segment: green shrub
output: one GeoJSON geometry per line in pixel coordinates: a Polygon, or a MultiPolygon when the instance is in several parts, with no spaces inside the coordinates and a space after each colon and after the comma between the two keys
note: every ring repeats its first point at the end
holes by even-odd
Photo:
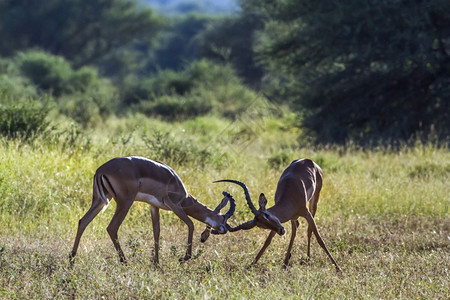
{"type": "Polygon", "coordinates": [[[181,71],[165,70],[159,71],[156,75],[142,79],[131,76],[125,80],[123,101],[128,104],[137,103],[142,100],[154,99],[164,95],[186,95],[191,93],[196,89],[202,87],[213,90],[218,86],[231,83],[234,84],[241,84],[240,80],[230,65],[214,63],[207,60],[201,60],[192,62],[181,71]]]}
{"type": "Polygon", "coordinates": [[[168,132],[155,131],[152,137],[150,137],[143,135],[142,139],[150,151],[149,156],[156,160],[165,162],[171,165],[176,165],[192,163],[202,167],[211,159],[212,155],[208,150],[200,148],[192,141],[188,139],[178,140],[168,132]]]}
{"type": "Polygon", "coordinates": [[[156,115],[161,116],[170,120],[181,120],[191,118],[209,113],[212,109],[213,105],[209,99],[196,96],[174,96],[167,95],[160,97],[153,101],[142,101],[140,104],[139,110],[146,115],[156,115]]]}
{"type": "Polygon", "coordinates": [[[59,99],[59,108],[61,112],[65,115],[69,117],[84,127],[86,127],[91,124],[97,123],[101,120],[99,106],[87,96],[83,94],[75,94],[71,95],[64,96],[59,99]]]}
{"type": "Polygon", "coordinates": [[[74,122],[62,122],[50,130],[47,130],[46,135],[45,142],[49,144],[57,147],[57,149],[62,149],[65,153],[73,152],[76,150],[90,150],[92,142],[90,137],[82,127],[78,124],[74,122]]]}
{"type": "Polygon", "coordinates": [[[83,67],[78,70],[72,73],[70,80],[71,86],[74,91],[86,92],[89,88],[97,84],[98,79],[98,75],[97,70],[91,67],[83,67]]]}
{"type": "Polygon", "coordinates": [[[261,98],[252,90],[241,84],[230,82],[225,82],[212,87],[208,87],[204,85],[200,86],[193,91],[197,96],[197,97],[207,99],[213,103],[214,107],[213,109],[216,114],[231,119],[237,119],[240,115],[249,113],[252,111],[261,111],[266,109],[267,105],[261,105],[261,98]]]}
{"type": "Polygon", "coordinates": [[[24,77],[4,74],[0,74],[0,92],[4,97],[19,98],[33,98],[37,96],[37,92],[35,86],[30,83],[28,79],[24,77]]]}
{"type": "Polygon", "coordinates": [[[119,96],[118,91],[109,80],[99,77],[97,70],[91,67],[82,67],[81,69],[74,71],[69,63],[64,58],[36,50],[19,53],[16,57],[17,66],[21,73],[44,92],[49,92],[56,96],[59,110],[84,126],[94,121],[99,119],[99,116],[104,116],[115,112],[119,103],[119,96]]]}
{"type": "Polygon", "coordinates": [[[240,79],[239,79],[230,65],[214,63],[207,60],[192,61],[186,68],[178,72],[170,70],[164,70],[160,72],[148,82],[151,92],[157,96],[174,94],[181,95],[185,95],[193,91],[194,89],[202,86],[212,88],[228,83],[240,84],[240,79]]]}
{"type": "Polygon", "coordinates": [[[27,77],[21,76],[19,71],[13,61],[11,60],[0,58],[0,93],[3,97],[22,98],[32,98],[37,96],[37,92],[35,87],[27,77]]]}
{"type": "Polygon", "coordinates": [[[46,118],[50,109],[50,107],[47,100],[24,99],[19,101],[14,99],[6,99],[1,95],[2,100],[0,106],[0,131],[1,135],[10,138],[19,138],[28,139],[43,131],[48,127],[49,123],[46,118]]]}
{"type": "Polygon", "coordinates": [[[111,81],[105,78],[99,77],[97,70],[91,67],[82,67],[82,68],[74,72],[70,80],[72,89],[74,94],[82,94],[86,99],[95,103],[98,107],[100,115],[104,116],[113,113],[117,110],[120,101],[118,89],[111,83],[111,81]]]}
{"type": "Polygon", "coordinates": [[[289,163],[293,160],[292,155],[290,152],[289,155],[286,151],[282,151],[268,158],[268,163],[271,168],[276,169],[283,168],[287,167],[289,163]]]}
{"type": "Polygon", "coordinates": [[[56,97],[70,90],[70,86],[69,81],[73,72],[71,65],[64,58],[46,53],[39,50],[31,50],[26,52],[20,52],[16,57],[16,62],[19,69],[24,76],[25,76],[38,87],[44,91],[53,93],[56,97]]]}

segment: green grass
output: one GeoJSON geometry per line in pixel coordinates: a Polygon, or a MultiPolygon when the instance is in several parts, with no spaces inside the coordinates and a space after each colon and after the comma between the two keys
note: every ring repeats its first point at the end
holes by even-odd
{"type": "Polygon", "coordinates": [[[268,118],[263,123],[235,122],[206,117],[174,124],[151,120],[138,115],[131,118],[105,120],[103,128],[75,133],[72,138],[66,133],[50,133],[31,142],[0,139],[0,299],[46,299],[50,298],[105,299],[218,299],[255,299],[357,298],[446,299],[450,297],[448,286],[450,259],[450,219],[449,215],[450,191],[450,152],[445,148],[420,144],[395,150],[360,150],[352,148],[313,148],[299,147],[296,138],[299,132],[292,127],[286,128],[289,119],[268,118]],[[114,156],[136,154],[164,161],[171,165],[183,179],[190,193],[210,207],[217,205],[223,190],[231,192],[237,200],[237,211],[229,223],[236,224],[250,218],[241,189],[227,184],[212,184],[213,179],[233,178],[246,182],[254,199],[261,192],[267,194],[271,206],[278,178],[291,159],[305,157],[312,158],[324,168],[325,180],[315,221],[328,247],[343,270],[343,276],[337,275],[332,264],[313,237],[312,260],[306,261],[306,222],[302,220],[293,250],[290,267],[284,271],[281,267],[290,236],[290,225],[286,223],[287,235],[276,236],[256,267],[247,268],[264,242],[268,232],[260,229],[212,237],[203,245],[198,238],[205,225],[195,220],[194,259],[182,264],[177,263],[185,250],[188,227],[171,212],[161,211],[161,232],[160,269],[151,264],[153,241],[149,206],[141,203],[133,206],[119,233],[120,240],[129,261],[128,267],[121,265],[105,229],[113,213],[114,203],[91,223],[83,236],[73,270],[68,265],[68,255],[71,249],[78,221],[90,205],[93,173],[98,166],[114,156]],[[171,151],[165,152],[152,145],[155,131],[169,134],[161,142],[171,151]]]}

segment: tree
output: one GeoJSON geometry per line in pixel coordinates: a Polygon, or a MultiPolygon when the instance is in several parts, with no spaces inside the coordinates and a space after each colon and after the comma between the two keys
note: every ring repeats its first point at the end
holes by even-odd
{"type": "Polygon", "coordinates": [[[161,20],[153,15],[152,10],[143,6],[139,6],[135,0],[92,0],[88,1],[78,0],[67,1],[61,0],[36,1],[32,0],[0,0],[0,37],[2,41],[0,45],[0,55],[11,56],[17,51],[23,50],[34,47],[41,48],[50,53],[62,56],[71,61],[74,67],[78,68],[84,65],[102,65],[107,66],[110,73],[115,72],[114,68],[125,67],[119,62],[128,59],[127,64],[140,59],[139,54],[146,50],[161,26],[161,20]],[[130,54],[134,59],[129,59],[130,54]]]}
{"type": "Polygon", "coordinates": [[[263,73],[262,69],[255,60],[255,54],[252,47],[255,32],[263,28],[263,22],[261,14],[256,14],[243,12],[237,16],[218,18],[210,22],[203,31],[198,34],[199,52],[200,56],[213,60],[225,63],[231,63],[237,71],[238,75],[244,79],[247,84],[254,87],[258,87],[263,73]]]}
{"type": "Polygon", "coordinates": [[[199,58],[198,47],[198,42],[197,35],[205,28],[207,23],[213,18],[194,14],[190,14],[185,17],[172,19],[172,24],[164,29],[159,39],[159,44],[155,52],[155,60],[151,62],[147,68],[151,71],[154,71],[158,69],[165,69],[180,70],[184,68],[188,62],[195,60],[199,58]]]}
{"type": "Polygon", "coordinates": [[[266,0],[246,0],[242,2],[244,11],[263,13],[268,19],[255,47],[268,74],[269,81],[277,84],[271,92],[281,98],[290,100],[302,113],[302,127],[319,142],[343,143],[350,139],[363,143],[380,140],[406,140],[417,134],[424,136],[434,133],[442,140],[448,140],[450,133],[450,26],[450,2],[446,0],[380,0],[358,1],[330,0],[313,1],[293,0],[278,1],[266,0]]]}

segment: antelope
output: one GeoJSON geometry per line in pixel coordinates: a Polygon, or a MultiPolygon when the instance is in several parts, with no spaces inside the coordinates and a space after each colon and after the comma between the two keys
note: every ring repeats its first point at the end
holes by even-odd
{"type": "MultiPolygon", "coordinates": [[[[237,184],[243,188],[246,200],[249,207],[255,217],[251,220],[235,227],[232,227],[226,224],[228,231],[232,232],[240,230],[248,230],[256,226],[262,228],[271,230],[263,246],[252,263],[252,265],[256,264],[271,242],[276,233],[282,235],[286,232],[281,224],[291,220],[292,231],[290,241],[284,261],[283,268],[287,268],[291,255],[291,251],[299,223],[298,218],[303,217],[308,221],[307,237],[308,241],[307,246],[307,255],[310,259],[310,241],[313,231],[318,242],[335,266],[338,273],[342,272],[340,268],[326,246],[318,231],[314,218],[316,212],[323,181],[323,173],[320,167],[310,159],[300,159],[292,162],[283,172],[278,182],[275,197],[275,205],[266,210],[267,199],[262,192],[259,197],[259,211],[253,204],[248,189],[244,183],[234,180],[227,179],[215,181],[216,182],[229,182],[237,184]],[[309,209],[306,207],[309,202],[309,209]]],[[[218,230],[213,230],[212,234],[218,234],[218,230]]]]}
{"type": "Polygon", "coordinates": [[[213,228],[215,234],[223,234],[227,232],[226,222],[233,215],[235,208],[234,200],[228,193],[224,192],[224,198],[214,212],[198,201],[188,193],[183,182],[173,169],[162,163],[141,157],[133,156],[115,158],[105,163],[97,169],[93,179],[93,194],[91,207],[79,221],[78,228],[72,251],[70,255],[70,261],[72,266],[82,234],[90,222],[96,217],[98,213],[106,209],[112,197],[116,202],[116,209],[111,221],[107,227],[107,231],[123,264],[128,263],[121,248],[118,238],[118,230],[134,201],[144,202],[151,205],[151,215],[155,248],[153,261],[155,265],[159,265],[160,209],[172,211],[176,215],[187,225],[188,229],[187,249],[184,258],[180,258],[180,262],[190,259],[192,255],[192,244],[194,225],[189,216],[204,223],[213,228]],[[219,214],[220,209],[226,205],[230,200],[230,208],[224,216],[219,214]]]}

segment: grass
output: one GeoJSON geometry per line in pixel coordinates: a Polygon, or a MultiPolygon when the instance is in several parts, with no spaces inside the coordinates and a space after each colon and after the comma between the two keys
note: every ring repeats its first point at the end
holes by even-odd
{"type": "Polygon", "coordinates": [[[196,120],[170,124],[137,117],[106,120],[105,126],[60,142],[47,136],[25,143],[18,140],[0,140],[0,298],[9,299],[124,299],[214,299],[218,298],[241,299],[267,298],[278,299],[342,298],[449,299],[450,233],[449,202],[450,154],[447,148],[419,144],[394,151],[384,149],[365,151],[352,148],[327,149],[298,148],[296,138],[298,130],[283,127],[285,120],[273,118],[258,124],[226,121],[205,116],[196,120]],[[133,206],[119,233],[121,243],[130,263],[126,266],[121,265],[105,229],[113,213],[114,203],[91,223],[83,236],[75,265],[71,270],[68,264],[68,255],[71,249],[78,220],[90,206],[93,173],[98,166],[113,156],[136,154],[168,162],[182,178],[191,194],[210,207],[218,204],[222,190],[229,190],[237,200],[237,211],[230,222],[235,224],[251,218],[240,189],[226,184],[212,184],[213,179],[234,178],[246,182],[254,199],[260,191],[267,195],[271,206],[277,180],[288,160],[303,157],[312,158],[324,168],[325,180],[315,221],[328,247],[343,270],[343,276],[336,275],[332,264],[313,238],[312,260],[306,261],[306,222],[302,220],[293,250],[290,267],[284,271],[281,267],[290,236],[290,226],[286,223],[287,235],[276,237],[256,267],[248,268],[269,232],[259,229],[212,237],[203,245],[198,238],[205,225],[195,220],[194,259],[182,264],[177,263],[185,250],[188,227],[170,212],[161,211],[161,232],[160,269],[151,264],[153,241],[149,207],[141,202],[133,206]],[[154,130],[170,134],[162,141],[167,149],[180,148],[176,151],[162,152],[148,146],[154,130]],[[181,155],[187,157],[183,162],[176,159],[181,155]]]}

